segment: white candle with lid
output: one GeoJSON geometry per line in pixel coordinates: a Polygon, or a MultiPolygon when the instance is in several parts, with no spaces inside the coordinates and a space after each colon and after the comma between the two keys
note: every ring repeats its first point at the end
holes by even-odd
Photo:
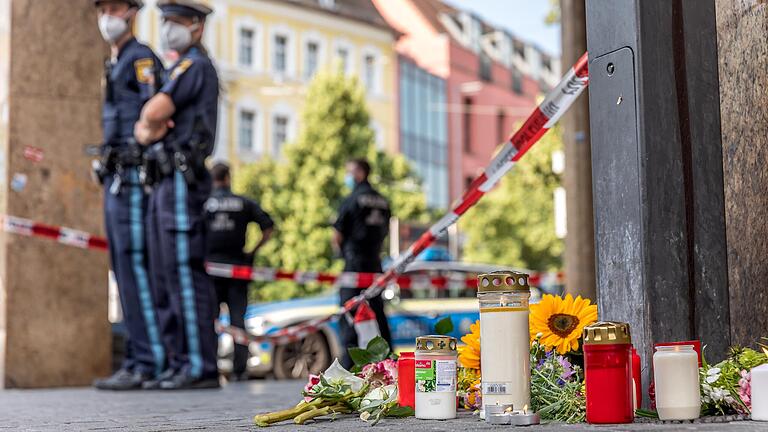
{"type": "MultiPolygon", "coordinates": [[[[513,404],[516,408],[530,404],[530,355],[529,308],[530,291],[527,275],[510,271],[500,271],[478,276],[478,296],[480,312],[481,331],[482,399],[484,406],[513,404]]],[[[485,410],[481,409],[480,417],[485,419],[485,410]]]]}
{"type": "Polygon", "coordinates": [[[700,416],[701,407],[698,362],[698,357],[692,345],[679,345],[675,346],[657,346],[653,357],[654,377],[657,410],[660,420],[693,420],[700,416]]]}
{"type": "Polygon", "coordinates": [[[752,420],[763,421],[768,421],[768,364],[764,364],[751,369],[751,403],[752,409],[751,416],[752,420]]]}

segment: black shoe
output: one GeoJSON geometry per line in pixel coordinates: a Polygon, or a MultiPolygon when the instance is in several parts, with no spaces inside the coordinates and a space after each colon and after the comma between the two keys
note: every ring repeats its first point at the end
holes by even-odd
{"type": "Polygon", "coordinates": [[[228,381],[231,382],[241,382],[250,380],[250,376],[247,372],[243,372],[241,373],[234,373],[230,374],[228,381]]]}
{"type": "Polygon", "coordinates": [[[146,381],[142,385],[142,389],[147,390],[155,390],[160,389],[160,383],[171,378],[177,373],[174,369],[167,369],[154,378],[146,381]]]}
{"type": "Polygon", "coordinates": [[[186,372],[180,372],[169,379],[165,380],[160,383],[160,390],[176,390],[199,389],[212,389],[221,387],[217,376],[209,378],[195,377],[186,372]]]}
{"type": "Polygon", "coordinates": [[[98,389],[103,390],[112,390],[116,391],[133,390],[137,390],[142,388],[142,383],[150,379],[149,375],[139,372],[132,372],[125,369],[120,369],[110,377],[94,381],[93,386],[98,389]]]}

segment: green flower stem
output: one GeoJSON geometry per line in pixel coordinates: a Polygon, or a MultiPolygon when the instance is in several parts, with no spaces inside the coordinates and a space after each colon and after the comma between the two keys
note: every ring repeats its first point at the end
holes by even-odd
{"type": "Polygon", "coordinates": [[[274,412],[254,416],[254,423],[262,428],[270,425],[276,423],[292,419],[305,412],[315,409],[323,407],[328,403],[318,399],[311,402],[297,405],[296,407],[290,409],[274,412]]]}
{"type": "Polygon", "coordinates": [[[303,425],[308,421],[318,417],[326,416],[332,414],[345,414],[351,412],[349,408],[341,404],[337,404],[332,406],[326,406],[322,408],[316,408],[309,411],[303,413],[299,415],[294,418],[294,423],[299,425],[303,425]]]}

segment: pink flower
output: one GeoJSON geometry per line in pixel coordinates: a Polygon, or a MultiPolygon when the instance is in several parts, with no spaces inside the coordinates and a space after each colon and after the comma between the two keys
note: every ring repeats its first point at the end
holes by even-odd
{"type": "Polygon", "coordinates": [[[385,359],[384,361],[369,364],[364,366],[359,376],[369,382],[372,387],[378,387],[395,384],[397,380],[397,361],[390,359],[385,359]]]}
{"type": "MultiPolygon", "coordinates": [[[[311,393],[313,389],[316,385],[320,383],[320,376],[310,374],[309,377],[307,384],[305,385],[304,390],[305,394],[307,393],[311,393]]],[[[306,402],[310,402],[313,398],[306,395],[304,399],[306,402]]]]}
{"type": "Polygon", "coordinates": [[[744,370],[740,371],[741,378],[739,381],[739,387],[738,394],[740,398],[751,411],[751,372],[744,370]]]}

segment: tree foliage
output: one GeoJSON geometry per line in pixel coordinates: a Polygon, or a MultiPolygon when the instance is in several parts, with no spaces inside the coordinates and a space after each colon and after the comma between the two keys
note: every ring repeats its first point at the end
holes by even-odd
{"type": "MultiPolygon", "coordinates": [[[[355,78],[350,79],[339,73],[323,73],[318,75],[308,89],[300,130],[297,139],[285,146],[282,159],[276,160],[265,158],[240,168],[235,174],[233,189],[259,202],[276,221],[276,233],[259,253],[256,264],[291,270],[341,271],[342,262],[334,257],[331,245],[332,231],[331,225],[335,219],[338,206],[349,190],[343,185],[344,165],[351,157],[366,157],[372,165],[371,183],[391,202],[393,215],[404,220],[417,220],[426,218],[426,204],[418,181],[404,157],[385,153],[376,149],[365,99],[365,92],[355,78]]],[[[318,291],[320,286],[301,287],[286,282],[261,287],[257,299],[287,298],[318,291]]]]}
{"type": "Polygon", "coordinates": [[[460,225],[468,240],[464,247],[464,258],[468,261],[480,262],[538,270],[560,269],[562,265],[563,241],[555,236],[554,211],[554,191],[561,183],[560,175],[552,172],[552,153],[562,148],[560,129],[555,128],[542,138],[501,181],[499,185],[466,214],[460,225]]]}

